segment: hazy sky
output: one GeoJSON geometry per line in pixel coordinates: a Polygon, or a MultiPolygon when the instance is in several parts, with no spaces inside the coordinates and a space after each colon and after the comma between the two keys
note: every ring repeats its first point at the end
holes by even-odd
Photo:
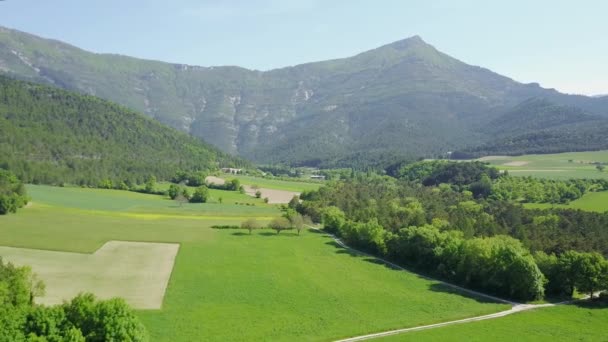
{"type": "Polygon", "coordinates": [[[571,93],[608,94],[608,0],[511,0],[507,1],[473,0],[418,1],[414,0],[298,0],[243,0],[239,1],[199,0],[0,0],[0,25],[67,42],[91,51],[116,53],[171,62],[208,66],[215,65],[235,65],[262,70],[314,61],[348,56],[417,34],[440,50],[468,63],[483,66],[522,82],[538,82],[543,86],[571,93]]]}

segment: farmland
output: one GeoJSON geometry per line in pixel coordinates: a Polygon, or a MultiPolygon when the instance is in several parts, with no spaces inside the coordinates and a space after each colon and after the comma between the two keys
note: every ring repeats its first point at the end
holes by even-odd
{"type": "Polygon", "coordinates": [[[322,187],[322,182],[287,181],[278,179],[248,176],[244,175],[221,175],[222,178],[228,179],[232,178],[236,178],[240,180],[242,184],[251,185],[256,185],[261,188],[265,188],[272,189],[299,192],[314,190],[317,190],[321,185],[322,187]]]}
{"type": "Polygon", "coordinates": [[[596,169],[596,163],[608,163],[608,151],[597,151],[593,152],[576,152],[570,153],[548,154],[513,156],[490,156],[479,159],[491,164],[502,170],[507,170],[511,175],[518,176],[530,176],[554,179],[587,178],[603,178],[608,179],[608,171],[601,172],[596,169]]]}
{"type": "Polygon", "coordinates": [[[608,308],[599,304],[583,304],[577,305],[573,304],[548,308],[538,309],[519,313],[498,319],[462,324],[449,326],[430,330],[407,333],[384,338],[377,340],[382,342],[397,341],[506,341],[549,341],[553,342],[564,341],[605,341],[608,333],[606,322],[608,318],[608,308]]]}
{"type": "Polygon", "coordinates": [[[179,205],[160,196],[132,193],[121,191],[27,186],[34,203],[17,214],[0,217],[0,246],[92,254],[109,241],[126,241],[176,243],[180,245],[161,310],[138,311],[154,341],[229,340],[326,340],[391,329],[439,322],[501,311],[508,306],[460,295],[436,282],[427,280],[408,272],[394,270],[377,263],[373,258],[352,255],[336,245],[330,237],[310,231],[299,236],[291,232],[284,232],[279,235],[267,230],[259,230],[250,235],[241,230],[218,230],[209,228],[216,224],[238,224],[248,216],[264,221],[281,214],[277,208],[245,195],[232,193],[236,202],[255,201],[253,206],[245,206],[229,202],[179,205]]]}
{"type": "Polygon", "coordinates": [[[605,191],[601,192],[594,192],[588,193],[584,195],[579,199],[575,200],[568,204],[561,204],[539,203],[529,203],[525,204],[525,208],[562,208],[579,209],[589,211],[604,212],[608,211],[608,192],[605,191]]]}

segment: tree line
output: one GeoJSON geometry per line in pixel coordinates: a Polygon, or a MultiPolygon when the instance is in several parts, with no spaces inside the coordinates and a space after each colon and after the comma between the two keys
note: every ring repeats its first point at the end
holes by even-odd
{"type": "Polygon", "coordinates": [[[588,287],[582,284],[584,279],[597,279],[593,289],[608,289],[608,271],[604,258],[608,253],[608,214],[559,209],[527,210],[518,203],[495,198],[489,194],[476,196],[471,187],[485,178],[492,184],[502,177],[481,164],[472,164],[462,169],[480,168],[469,173],[461,172],[457,168],[424,170],[422,166],[417,166],[417,176],[398,179],[392,177],[360,174],[345,181],[333,182],[317,191],[302,193],[303,203],[293,204],[300,213],[308,215],[353,246],[465,286],[507,297],[525,300],[540,298],[545,294],[568,294],[567,287],[557,275],[564,274],[563,270],[554,272],[541,253],[558,259],[569,253],[579,253],[581,260],[588,260],[599,273],[594,276],[587,274],[571,276],[579,280],[569,283],[580,291],[587,291],[588,287]]]}

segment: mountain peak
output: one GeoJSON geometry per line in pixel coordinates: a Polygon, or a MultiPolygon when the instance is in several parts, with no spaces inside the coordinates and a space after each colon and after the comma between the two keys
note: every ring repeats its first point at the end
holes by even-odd
{"type": "Polygon", "coordinates": [[[408,38],[397,41],[386,45],[387,47],[391,47],[398,50],[403,50],[418,46],[429,46],[419,35],[415,35],[408,38]]]}

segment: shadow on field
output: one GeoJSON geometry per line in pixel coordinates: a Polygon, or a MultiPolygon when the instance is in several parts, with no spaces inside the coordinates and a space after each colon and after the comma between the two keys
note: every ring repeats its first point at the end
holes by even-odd
{"type": "Polygon", "coordinates": [[[604,299],[595,298],[592,300],[584,300],[576,301],[570,304],[566,304],[569,305],[576,306],[580,308],[589,309],[608,309],[608,301],[604,299]]]}
{"type": "Polygon", "coordinates": [[[267,237],[298,237],[299,235],[295,232],[282,232],[279,234],[273,231],[266,231],[258,232],[254,231],[253,234],[249,234],[249,232],[245,231],[236,231],[238,232],[234,232],[230,235],[237,236],[248,236],[253,235],[267,237]]]}
{"type": "MultiPolygon", "coordinates": [[[[429,285],[429,290],[435,292],[445,293],[457,295],[475,300],[479,303],[497,303],[497,301],[491,299],[486,297],[480,296],[475,295],[450,286],[443,283],[434,283],[429,285]]],[[[419,275],[418,275],[418,277],[425,278],[419,275]]]]}
{"type": "Polygon", "coordinates": [[[396,271],[404,272],[404,269],[415,277],[433,282],[428,285],[428,289],[433,292],[438,292],[452,294],[472,299],[480,303],[498,303],[497,301],[487,297],[475,295],[475,294],[467,292],[443,283],[437,282],[440,281],[403,266],[403,269],[370,255],[364,254],[358,251],[348,248],[343,247],[333,240],[325,243],[336,248],[335,254],[346,254],[359,259],[363,261],[382,266],[391,270],[396,271]]]}
{"type": "Polygon", "coordinates": [[[269,237],[277,236],[280,237],[280,236],[291,237],[296,237],[298,236],[297,233],[291,232],[282,232],[279,234],[278,234],[275,232],[262,232],[257,235],[269,237]]]}
{"type": "Polygon", "coordinates": [[[400,270],[399,268],[387,263],[384,261],[373,256],[364,254],[349,248],[345,248],[339,245],[339,244],[332,240],[325,243],[337,249],[335,253],[338,254],[346,254],[360,259],[367,262],[374,264],[383,266],[392,270],[400,270]]]}

